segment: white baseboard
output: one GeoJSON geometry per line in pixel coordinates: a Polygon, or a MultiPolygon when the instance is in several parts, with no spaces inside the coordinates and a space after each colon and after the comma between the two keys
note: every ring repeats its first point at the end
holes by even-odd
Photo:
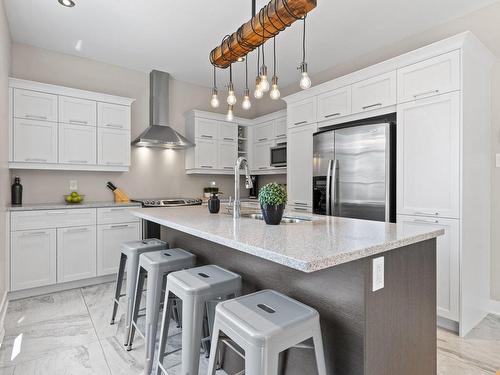
{"type": "Polygon", "coordinates": [[[489,302],[488,311],[493,314],[498,315],[500,316],[500,301],[495,300],[491,299],[489,302]]]}
{"type": "Polygon", "coordinates": [[[8,302],[7,296],[7,292],[4,292],[4,293],[0,301],[0,347],[2,343],[5,333],[4,322],[7,310],[8,302]]]}

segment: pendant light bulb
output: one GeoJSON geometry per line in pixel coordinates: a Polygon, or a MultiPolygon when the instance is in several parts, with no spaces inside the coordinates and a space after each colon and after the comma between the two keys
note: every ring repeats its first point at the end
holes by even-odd
{"type": "Polygon", "coordinates": [[[259,75],[256,79],[256,87],[254,93],[254,97],[257,99],[261,99],[263,96],[263,91],[261,90],[261,86],[260,84],[261,80],[259,75]]]}
{"type": "Polygon", "coordinates": [[[231,106],[235,105],[237,101],[237,99],[235,95],[234,88],[232,83],[230,83],[229,86],[229,88],[227,100],[227,104],[231,106]]]}
{"type": "Polygon", "coordinates": [[[305,90],[310,88],[312,83],[307,71],[307,63],[303,62],[300,66],[299,69],[301,70],[301,74],[300,85],[301,89],[305,90]]]}
{"type": "Polygon", "coordinates": [[[267,67],[264,65],[262,65],[260,72],[260,81],[259,86],[261,91],[264,92],[268,92],[270,88],[270,84],[268,80],[267,71],[267,67]]]}
{"type": "Polygon", "coordinates": [[[242,103],[242,107],[244,110],[248,110],[251,108],[251,104],[249,92],[249,89],[245,89],[244,96],[242,103]]]}
{"type": "Polygon", "coordinates": [[[212,108],[218,108],[220,103],[218,97],[218,93],[216,88],[215,87],[212,91],[212,97],[210,103],[212,108]]]}
{"type": "Polygon", "coordinates": [[[278,79],[275,75],[272,80],[272,85],[270,93],[270,96],[272,100],[278,100],[280,97],[280,92],[278,88],[278,79]]]}
{"type": "Polygon", "coordinates": [[[234,120],[233,105],[229,105],[228,107],[228,111],[226,116],[226,120],[228,121],[232,121],[234,120]]]}

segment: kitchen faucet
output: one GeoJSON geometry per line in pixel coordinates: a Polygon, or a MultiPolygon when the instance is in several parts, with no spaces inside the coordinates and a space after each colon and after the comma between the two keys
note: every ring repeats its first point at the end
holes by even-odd
{"type": "Polygon", "coordinates": [[[240,189],[240,170],[242,166],[245,168],[245,176],[246,174],[245,187],[247,189],[252,189],[253,185],[251,178],[247,159],[244,157],[240,157],[236,160],[235,169],[235,197],[233,205],[233,218],[240,218],[241,214],[240,189]]]}

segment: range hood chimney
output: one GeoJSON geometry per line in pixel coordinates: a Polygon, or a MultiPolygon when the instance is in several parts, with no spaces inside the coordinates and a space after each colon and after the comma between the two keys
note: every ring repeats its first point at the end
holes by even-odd
{"type": "Polygon", "coordinates": [[[131,144],[135,146],[155,147],[173,149],[187,149],[195,145],[169,126],[169,88],[170,74],[161,71],[153,70],[150,74],[150,126],[137,137],[131,144]]]}

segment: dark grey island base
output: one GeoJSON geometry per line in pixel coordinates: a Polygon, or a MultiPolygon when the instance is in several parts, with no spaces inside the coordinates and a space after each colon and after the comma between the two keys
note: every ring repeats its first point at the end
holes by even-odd
{"type": "MultiPolygon", "coordinates": [[[[436,238],[402,247],[377,255],[385,257],[385,285],[383,289],[372,293],[372,256],[311,273],[306,273],[169,228],[162,227],[162,239],[167,240],[171,246],[184,248],[196,254],[199,264],[216,264],[238,273],[243,277],[245,293],[263,289],[275,289],[317,309],[320,313],[328,375],[436,375],[436,238]]],[[[284,373],[288,375],[317,374],[313,352],[307,349],[291,349],[283,359],[284,373]]],[[[228,352],[224,361],[227,373],[235,373],[243,368],[242,359],[228,352]]]]}

